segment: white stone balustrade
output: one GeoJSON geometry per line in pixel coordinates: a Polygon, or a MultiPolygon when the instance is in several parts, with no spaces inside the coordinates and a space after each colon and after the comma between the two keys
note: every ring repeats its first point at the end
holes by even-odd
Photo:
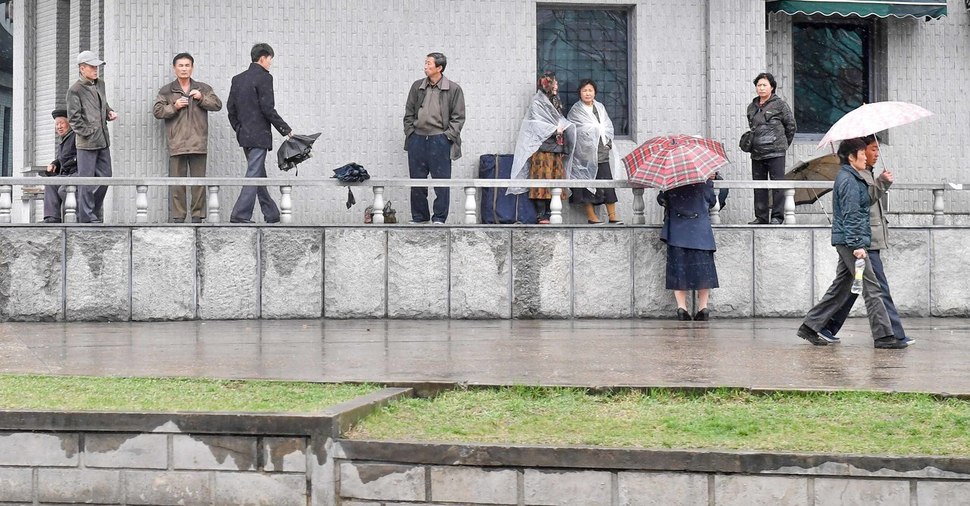
{"type": "MultiPolygon", "coordinates": [[[[77,223],[77,187],[83,185],[136,186],[136,223],[148,223],[150,219],[148,193],[150,187],[191,186],[206,186],[208,190],[206,222],[220,223],[220,186],[280,186],[282,196],[280,200],[281,222],[288,225],[294,222],[292,192],[294,186],[321,187],[342,187],[348,185],[330,178],[183,178],[171,177],[137,178],[114,177],[108,178],[72,177],[59,177],[57,183],[65,186],[67,193],[64,205],[64,223],[77,223]]],[[[523,188],[549,188],[553,197],[550,202],[550,223],[563,224],[563,204],[561,199],[565,188],[590,187],[632,188],[632,225],[646,225],[645,188],[635,186],[628,181],[592,180],[507,180],[485,179],[452,179],[447,180],[434,180],[434,185],[461,188],[465,196],[461,220],[463,224],[476,224],[481,222],[478,212],[479,188],[494,188],[497,192],[512,186],[523,188]]],[[[749,189],[783,189],[785,196],[785,225],[796,225],[798,221],[794,199],[795,190],[801,188],[829,189],[833,183],[821,181],[784,181],[720,180],[715,182],[715,188],[749,189]]],[[[385,204],[385,191],[387,187],[404,189],[432,184],[430,180],[400,178],[396,179],[373,179],[353,185],[373,188],[373,224],[385,223],[382,211],[385,204]]],[[[932,191],[933,197],[933,225],[946,225],[945,194],[949,191],[963,191],[963,185],[951,183],[914,183],[893,185],[894,190],[932,191]]],[[[37,177],[12,177],[3,179],[4,184],[0,186],[0,223],[11,223],[13,219],[13,186],[34,186],[38,184],[37,177]]],[[[721,224],[720,210],[712,210],[711,217],[714,224],[721,224]]]]}

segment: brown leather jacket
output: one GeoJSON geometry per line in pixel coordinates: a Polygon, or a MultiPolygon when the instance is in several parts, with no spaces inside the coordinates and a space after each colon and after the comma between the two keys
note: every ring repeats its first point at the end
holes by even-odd
{"type": "Polygon", "coordinates": [[[82,77],[71,86],[66,95],[69,122],[72,129],[76,134],[76,147],[80,150],[96,150],[108,148],[110,144],[109,135],[107,127],[107,116],[112,110],[107,102],[105,94],[105,86],[102,79],[91,81],[82,77]]]}

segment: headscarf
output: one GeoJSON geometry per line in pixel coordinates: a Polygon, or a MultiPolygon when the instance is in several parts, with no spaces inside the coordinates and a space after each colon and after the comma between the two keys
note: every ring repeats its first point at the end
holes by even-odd
{"type": "MultiPolygon", "coordinates": [[[[575,145],[572,154],[567,160],[566,167],[567,177],[571,179],[595,179],[598,171],[598,153],[600,143],[607,145],[614,140],[614,126],[603,105],[599,101],[594,101],[593,105],[599,116],[599,121],[594,115],[581,101],[577,101],[570,109],[567,119],[576,126],[575,145]]],[[[616,171],[618,165],[615,161],[615,150],[611,150],[610,157],[611,171],[614,179],[625,179],[622,171],[616,171]]]]}
{"type": "Polygon", "coordinates": [[[545,94],[552,104],[562,115],[563,109],[560,98],[557,93],[553,93],[554,86],[557,82],[556,74],[552,71],[545,71],[537,80],[537,91],[540,91],[545,94]]]}
{"type": "MultiPolygon", "coordinates": [[[[557,132],[559,128],[563,128],[563,134],[567,137],[569,149],[573,149],[575,133],[574,125],[565,118],[561,111],[561,105],[556,95],[549,96],[545,90],[551,91],[555,76],[550,72],[546,72],[538,80],[539,89],[533,97],[525,117],[522,122],[516,143],[511,170],[511,179],[527,179],[529,171],[527,163],[530,157],[535,153],[545,140],[557,132]],[[559,108],[554,104],[552,98],[556,98],[559,108]]],[[[525,192],[526,188],[509,188],[507,194],[520,194],[525,192]]],[[[571,152],[566,155],[571,156],[571,152]]]]}

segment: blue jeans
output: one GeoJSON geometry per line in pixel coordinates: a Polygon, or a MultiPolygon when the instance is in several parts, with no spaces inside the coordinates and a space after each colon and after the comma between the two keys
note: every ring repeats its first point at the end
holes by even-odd
{"type": "MultiPolygon", "coordinates": [[[[428,136],[415,134],[411,134],[408,147],[409,176],[415,179],[424,179],[430,175],[432,179],[446,179],[451,177],[452,165],[450,157],[451,149],[451,143],[444,134],[428,136]]],[[[428,187],[412,187],[410,193],[411,219],[416,222],[436,221],[445,222],[448,216],[450,204],[450,187],[434,187],[435,197],[433,208],[434,215],[429,217],[428,194],[428,187]]]]}
{"type": "MultiPolygon", "coordinates": [[[[77,202],[78,206],[77,213],[78,221],[82,223],[101,222],[103,215],[103,204],[108,186],[90,186],[86,185],[77,187],[77,202]]],[[[77,161],[78,169],[76,175],[80,177],[111,177],[112,173],[110,152],[108,148],[94,150],[77,149],[77,161]]]]}
{"type": "MultiPolygon", "coordinates": [[[[898,339],[905,339],[906,337],[898,311],[891,296],[887,279],[884,273],[884,269],[879,250],[868,250],[867,254],[873,270],[881,286],[881,296],[887,311],[894,335],[898,339]]],[[[824,328],[830,331],[833,335],[837,334],[845,322],[857,297],[857,294],[851,294],[845,302],[843,306],[832,316],[824,328]]]]}
{"type": "MultiPolygon", "coordinates": [[[[258,198],[265,222],[270,223],[280,222],[280,211],[265,186],[245,186],[241,191],[231,213],[231,221],[241,222],[250,221],[253,214],[255,202],[258,198]]],[[[247,161],[247,170],[245,178],[266,178],[265,161],[268,149],[263,148],[244,148],[247,161]]]]}

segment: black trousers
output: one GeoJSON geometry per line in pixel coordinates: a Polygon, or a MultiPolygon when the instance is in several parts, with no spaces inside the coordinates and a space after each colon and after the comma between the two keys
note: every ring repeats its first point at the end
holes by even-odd
{"type": "MultiPolygon", "coordinates": [[[[756,218],[768,222],[773,218],[784,220],[784,190],[773,190],[755,189],[754,194],[754,209],[756,218]],[[771,201],[769,204],[769,193],[771,201]]],[[[759,160],[752,160],[752,180],[778,180],[783,179],[785,171],[785,156],[759,160]]]]}

